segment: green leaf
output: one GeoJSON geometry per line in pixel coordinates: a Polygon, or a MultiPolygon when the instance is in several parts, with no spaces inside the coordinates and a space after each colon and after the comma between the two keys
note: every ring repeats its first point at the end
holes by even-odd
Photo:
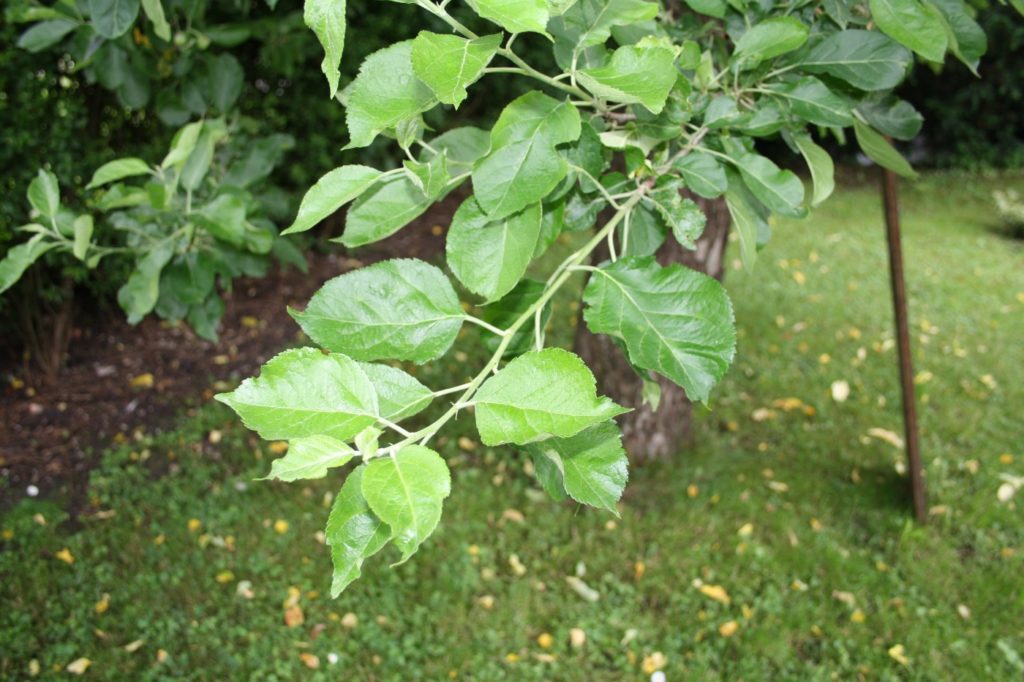
{"type": "Polygon", "coordinates": [[[83,214],[76,217],[73,223],[73,255],[80,260],[85,261],[92,236],[94,228],[94,222],[92,216],[87,214],[83,214]]]}
{"type": "Polygon", "coordinates": [[[674,64],[675,57],[672,51],[658,47],[625,46],[616,50],[608,63],[601,67],[579,71],[577,76],[581,85],[597,96],[616,102],[631,104],[641,104],[654,114],[661,112],[679,74],[674,64]]]}
{"type": "Polygon", "coordinates": [[[667,226],[657,218],[654,212],[642,205],[638,205],[630,214],[627,221],[623,221],[620,227],[621,253],[622,257],[639,256],[647,256],[655,254],[665,241],[667,234],[667,226]],[[628,237],[626,230],[628,223],[628,237]]]}
{"type": "Polygon", "coordinates": [[[695,11],[701,14],[721,19],[724,18],[728,9],[728,5],[725,0],[685,0],[686,4],[695,11]]]}
{"type": "Polygon", "coordinates": [[[214,108],[222,113],[228,112],[241,94],[245,76],[243,69],[238,59],[227,53],[224,53],[207,59],[206,66],[206,99],[214,108]]]}
{"type": "Polygon", "coordinates": [[[321,221],[335,213],[340,207],[361,195],[378,180],[382,172],[373,168],[360,165],[350,165],[336,168],[320,178],[315,185],[308,190],[303,198],[295,222],[282,233],[284,235],[306,231],[317,225],[321,221]]]}
{"type": "Polygon", "coordinates": [[[734,357],[736,337],[731,303],[718,280],[678,264],[663,268],[651,257],[618,260],[593,272],[584,294],[585,309],[584,318],[591,332],[609,335],[624,342],[631,362],[638,367],[659,373],[683,388],[690,400],[706,402],[712,388],[724,375],[734,357]]]}
{"type": "Polygon", "coordinates": [[[948,40],[943,19],[938,10],[917,0],[868,0],[872,18],[881,31],[926,59],[935,62],[942,62],[948,45],[948,40]]]}
{"type": "Polygon", "coordinates": [[[923,126],[923,117],[910,103],[892,96],[887,96],[883,98],[863,101],[857,106],[857,110],[870,126],[884,134],[900,140],[910,140],[917,136],[923,126]]]}
{"type": "Polygon", "coordinates": [[[616,502],[620,499],[628,478],[628,460],[621,444],[621,436],[615,423],[610,421],[589,428],[570,438],[554,438],[525,446],[535,463],[539,461],[552,464],[551,468],[542,465],[537,467],[538,474],[544,470],[545,488],[561,489],[577,502],[610,511],[617,516],[616,502]]]}
{"type": "Polygon", "coordinates": [[[236,195],[226,194],[221,194],[194,213],[193,218],[202,228],[218,239],[237,246],[243,246],[245,239],[246,205],[242,198],[236,195]]]}
{"type": "Polygon", "coordinates": [[[282,352],[263,365],[259,377],[246,379],[234,392],[217,394],[216,399],[232,408],[241,418],[246,427],[256,431],[264,438],[270,440],[289,440],[321,435],[344,441],[353,437],[375,422],[378,411],[377,397],[372,384],[358,363],[342,354],[326,354],[314,348],[297,348],[282,352]]]}
{"type": "Polygon", "coordinates": [[[748,66],[754,66],[761,62],[798,49],[807,41],[809,29],[804,23],[792,17],[776,17],[757,22],[739,38],[735,47],[734,56],[748,66]]]}
{"type": "Polygon", "coordinates": [[[484,444],[493,446],[509,443],[525,444],[554,436],[568,438],[593,425],[629,411],[606,398],[597,396],[594,377],[583,361],[576,355],[557,347],[522,354],[484,383],[474,397],[477,427],[484,444]]]}
{"type": "Polygon", "coordinates": [[[978,76],[977,67],[981,58],[987,50],[987,38],[984,31],[968,12],[967,6],[960,0],[928,0],[929,5],[937,9],[944,21],[949,42],[949,48],[974,74],[978,76]]]}
{"type": "Polygon", "coordinates": [[[409,374],[400,369],[388,365],[360,362],[359,364],[375,388],[381,417],[396,422],[411,417],[425,409],[433,399],[433,392],[409,374]]]}
{"type": "Polygon", "coordinates": [[[154,308],[158,299],[160,275],[164,267],[173,255],[173,245],[168,242],[163,242],[149,251],[137,262],[134,270],[125,284],[119,288],[117,296],[119,305],[127,314],[129,324],[136,324],[154,308]]]}
{"type": "Polygon", "coordinates": [[[386,545],[391,536],[390,528],[371,511],[362,493],[362,478],[367,467],[361,465],[350,473],[334,501],[325,531],[326,544],[330,547],[334,570],[331,591],[332,597],[336,598],[344,589],[361,575],[361,568],[364,560],[375,554],[386,545]]]}
{"type": "Polygon", "coordinates": [[[549,17],[546,0],[467,0],[468,4],[478,15],[495,23],[511,33],[535,32],[544,34],[549,17]]]}
{"type": "Polygon", "coordinates": [[[394,44],[372,54],[363,62],[356,78],[351,85],[346,114],[346,121],[351,140],[345,149],[368,146],[378,134],[413,118],[436,105],[437,100],[431,89],[416,77],[412,63],[413,40],[408,40],[394,44]]]}
{"type": "Polygon", "coordinates": [[[368,463],[362,479],[361,488],[364,497],[373,513],[390,526],[393,542],[403,555],[398,563],[406,561],[416,552],[420,544],[434,531],[441,517],[443,500],[449,496],[451,488],[451,478],[449,470],[443,459],[433,450],[417,445],[408,445],[392,456],[375,458],[368,463]]]}
{"type": "Polygon", "coordinates": [[[186,125],[178,131],[172,141],[171,147],[168,154],[161,163],[161,168],[166,169],[186,161],[192,153],[196,145],[203,127],[203,121],[198,121],[186,125]]]}
{"type": "MultiPolygon", "coordinates": [[[[499,329],[507,329],[531,306],[542,296],[546,289],[545,283],[525,278],[510,292],[498,301],[484,307],[480,318],[499,329]]],[[[535,333],[534,322],[532,321],[519,328],[506,347],[504,357],[515,357],[533,349],[535,341],[535,333]]],[[[503,339],[495,335],[486,334],[483,341],[484,346],[491,352],[496,352],[503,339]]],[[[551,317],[552,307],[549,301],[542,309],[540,322],[542,330],[551,317]]]]}
{"type": "Polygon", "coordinates": [[[736,171],[729,169],[727,173],[729,187],[725,195],[726,202],[740,245],[741,257],[744,269],[752,271],[756,263],[757,255],[758,237],[763,232],[767,232],[768,226],[764,217],[761,213],[764,209],[746,188],[742,179],[736,171]]]}
{"type": "Polygon", "coordinates": [[[483,212],[474,198],[470,196],[459,208],[453,216],[446,240],[446,258],[452,273],[471,291],[483,297],[488,302],[500,299],[513,289],[523,276],[533,256],[540,233],[542,216],[540,203],[533,204],[519,212],[495,221],[490,220],[483,212]]]}
{"type": "Polygon", "coordinates": [[[422,31],[413,42],[411,59],[415,75],[431,88],[439,101],[458,107],[467,97],[466,88],[478,79],[497,51],[502,38],[500,33],[469,40],[453,35],[443,35],[422,31]]]}
{"type": "Polygon", "coordinates": [[[285,456],[274,461],[266,479],[288,482],[298,480],[317,479],[325,477],[329,469],[339,467],[350,461],[356,453],[348,444],[331,436],[315,435],[292,440],[285,456]]]}
{"type": "Polygon", "coordinates": [[[119,37],[128,31],[134,23],[138,14],[140,4],[140,0],[88,0],[91,23],[98,34],[104,38],[111,40],[119,37]]]}
{"type": "Polygon", "coordinates": [[[712,156],[698,150],[693,150],[673,162],[673,168],[678,171],[689,189],[696,194],[707,199],[713,199],[723,195],[728,185],[724,171],[720,163],[712,156]]]}
{"type": "Polygon", "coordinates": [[[129,177],[148,174],[152,171],[146,162],[138,158],[122,158],[106,163],[95,171],[86,189],[92,189],[114,181],[129,177]]]}
{"type": "Polygon", "coordinates": [[[866,124],[855,118],[854,123],[854,130],[857,141],[860,147],[865,154],[881,166],[889,169],[901,176],[912,179],[917,177],[917,174],[903,156],[881,135],[866,124]]]}
{"type": "Polygon", "coordinates": [[[289,311],[308,335],[320,345],[333,351],[344,353],[358,360],[397,359],[421,363],[436,359],[445,353],[454,341],[464,319],[464,313],[451,283],[437,267],[416,259],[397,259],[376,263],[331,279],[314,295],[303,312],[289,311]]]}
{"type": "Polygon", "coordinates": [[[330,97],[334,98],[337,93],[340,75],[340,68],[346,33],[346,0],[305,0],[303,14],[304,22],[315,34],[323,47],[325,55],[320,68],[328,80],[330,97]]]}
{"type": "Polygon", "coordinates": [[[671,229],[678,243],[687,248],[694,249],[696,245],[696,241],[704,231],[706,224],[706,217],[704,213],[692,200],[683,198],[680,193],[683,182],[674,179],[660,185],[645,196],[644,201],[652,206],[658,213],[667,226],[671,229]]]}
{"type": "Polygon", "coordinates": [[[611,27],[633,24],[652,19],[658,14],[659,8],[657,3],[640,0],[580,0],[561,16],[552,19],[549,28],[558,39],[566,42],[570,54],[592,46],[603,45],[611,35],[611,27]]]}
{"type": "Polygon", "coordinates": [[[851,29],[834,33],[815,45],[800,62],[801,68],[809,72],[824,73],[841,79],[862,90],[869,91],[893,89],[905,77],[913,56],[908,50],[881,33],[873,31],[851,29]]]}
{"type": "Polygon", "coordinates": [[[491,132],[491,151],[474,165],[472,178],[475,195],[481,207],[494,220],[499,220],[541,200],[554,189],[567,173],[568,163],[555,149],[556,145],[575,141],[581,135],[581,121],[577,109],[567,101],[559,101],[534,90],[516,99],[505,108],[491,132]]]}
{"type": "Polygon", "coordinates": [[[799,80],[779,85],[769,85],[768,89],[787,100],[793,113],[808,122],[823,126],[846,127],[852,125],[852,114],[850,106],[818,79],[812,76],[807,76],[799,80]]]}
{"type": "Polygon", "coordinates": [[[25,243],[12,247],[0,261],[0,293],[4,292],[18,281],[26,269],[48,251],[59,245],[54,242],[47,242],[43,241],[44,234],[37,234],[25,243]]]}
{"type": "Polygon", "coordinates": [[[161,0],[141,0],[142,8],[148,19],[152,22],[154,33],[161,39],[167,42],[171,42],[171,29],[166,19],[161,0]]]}
{"type": "Polygon", "coordinates": [[[766,157],[737,148],[729,151],[747,186],[755,196],[770,209],[783,215],[798,217],[803,217],[805,210],[802,205],[804,198],[804,185],[795,174],[788,170],[783,170],[766,157]]]}
{"type": "Polygon", "coordinates": [[[42,51],[54,45],[79,26],[78,22],[68,19],[61,18],[41,22],[34,25],[20,35],[16,43],[17,47],[33,53],[42,51]]]}
{"type": "Polygon", "coordinates": [[[834,190],[835,185],[834,178],[834,164],[829,154],[821,147],[813,142],[809,134],[794,134],[794,139],[810,170],[813,182],[812,206],[817,206],[830,196],[834,190]]]}
{"type": "Polygon", "coordinates": [[[446,193],[451,177],[448,168],[447,153],[443,151],[430,157],[429,161],[424,162],[409,160],[403,162],[404,167],[409,171],[409,178],[431,202],[446,193]]]}
{"type": "Polygon", "coordinates": [[[60,205],[60,192],[57,177],[50,171],[39,169],[37,175],[30,184],[27,193],[27,197],[31,205],[42,215],[51,219],[56,219],[60,205]]]}
{"type": "Polygon", "coordinates": [[[351,248],[375,242],[390,236],[424,213],[433,201],[406,174],[385,179],[359,198],[347,212],[344,234],[337,240],[351,248]]]}

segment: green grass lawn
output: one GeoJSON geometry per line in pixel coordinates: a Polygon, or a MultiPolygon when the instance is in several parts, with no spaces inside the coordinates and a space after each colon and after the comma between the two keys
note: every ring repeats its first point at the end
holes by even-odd
{"type": "MultiPolygon", "coordinates": [[[[488,449],[472,441],[472,419],[463,418],[436,443],[454,470],[453,492],[438,531],[409,563],[389,569],[394,554],[379,555],[339,600],[329,600],[330,558],[319,538],[339,476],[306,485],[256,482],[274,455],[218,405],[204,404],[172,432],[141,438],[108,454],[91,482],[92,513],[69,525],[55,502],[26,500],[0,520],[0,678],[67,677],[67,665],[83,657],[92,663],[85,675],[100,679],[561,680],[643,680],[658,668],[670,679],[1020,679],[1024,670],[1024,490],[1006,504],[996,500],[1002,474],[1024,476],[1024,247],[995,233],[990,190],[1011,180],[936,174],[904,189],[905,240],[931,521],[925,528],[911,524],[899,449],[871,429],[902,433],[881,212],[875,187],[846,188],[807,221],[781,221],[753,276],[731,267],[726,282],[735,303],[740,336],[738,360],[697,423],[697,449],[633,472],[619,518],[547,499],[514,449],[488,449]],[[847,381],[849,399],[836,403],[829,387],[847,381]],[[570,644],[574,628],[584,632],[582,647],[570,644]]],[[[476,358],[449,357],[419,375],[433,387],[450,385],[476,358]]]]}

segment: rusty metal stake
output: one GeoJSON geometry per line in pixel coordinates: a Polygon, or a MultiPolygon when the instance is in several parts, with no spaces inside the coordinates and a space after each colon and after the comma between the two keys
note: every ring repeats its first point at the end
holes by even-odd
{"type": "Polygon", "coordinates": [[[894,310],[899,358],[905,433],[905,443],[908,460],[909,476],[914,511],[917,521],[923,523],[927,520],[926,493],[920,456],[913,368],[912,363],[911,344],[900,233],[900,220],[896,174],[889,169],[882,169],[882,185],[894,310]]]}

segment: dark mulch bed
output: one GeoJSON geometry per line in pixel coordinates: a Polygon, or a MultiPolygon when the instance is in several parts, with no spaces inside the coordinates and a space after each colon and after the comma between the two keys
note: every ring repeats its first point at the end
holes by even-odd
{"type": "MultiPolygon", "coordinates": [[[[302,307],[325,280],[366,263],[400,255],[432,260],[444,249],[443,230],[462,197],[453,195],[396,235],[369,248],[347,253],[339,245],[329,254],[309,255],[310,273],[274,268],[266,278],[237,280],[229,297],[217,344],[200,339],[185,325],[173,326],[151,317],[133,328],[115,313],[100,319],[76,319],[67,365],[57,382],[48,383],[15,362],[0,367],[3,388],[0,397],[0,473],[7,483],[0,487],[0,509],[25,496],[29,486],[36,486],[43,496],[67,495],[72,511],[82,505],[89,472],[98,462],[101,452],[112,443],[171,425],[181,411],[211,398],[219,382],[232,382],[255,373],[263,362],[299,338],[300,329],[286,312],[286,306],[302,307]],[[14,377],[25,384],[19,390],[12,387],[14,377]]],[[[342,221],[335,217],[323,232],[331,236],[340,232],[342,221]]]]}

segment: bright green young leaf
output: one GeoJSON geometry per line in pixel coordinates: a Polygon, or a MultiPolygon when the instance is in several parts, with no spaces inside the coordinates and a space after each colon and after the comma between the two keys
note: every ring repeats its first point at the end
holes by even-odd
{"type": "Polygon", "coordinates": [[[331,99],[337,94],[340,75],[340,68],[346,33],[346,0],[304,0],[304,22],[316,35],[326,54],[321,64],[321,69],[328,81],[331,99]]]}
{"type": "Polygon", "coordinates": [[[300,480],[325,478],[329,469],[342,466],[350,461],[356,453],[349,445],[333,437],[321,435],[314,435],[292,440],[285,456],[274,461],[266,479],[288,482],[300,480]]]}
{"type": "Polygon", "coordinates": [[[835,185],[834,178],[834,164],[828,152],[814,142],[808,134],[802,133],[793,135],[795,141],[811,172],[813,183],[812,206],[817,206],[830,196],[834,190],[835,185]]]}
{"type": "Polygon", "coordinates": [[[84,214],[76,217],[73,223],[73,255],[78,259],[84,261],[86,257],[94,229],[94,221],[92,215],[84,214]]]}
{"type": "Polygon", "coordinates": [[[798,49],[807,41],[809,29],[804,23],[792,17],[774,17],[756,23],[740,37],[735,46],[734,54],[737,59],[742,59],[745,65],[754,66],[761,62],[798,49]]]}
{"type": "Polygon", "coordinates": [[[483,297],[487,301],[496,301],[513,289],[523,276],[534,254],[541,228],[541,204],[537,203],[502,219],[492,221],[485,215],[474,198],[470,196],[459,208],[453,216],[446,240],[446,258],[452,273],[471,291],[483,297]]]}
{"type": "Polygon", "coordinates": [[[112,40],[121,36],[131,28],[137,17],[140,5],[140,0],[88,0],[91,23],[98,34],[104,38],[112,40]]]}
{"type": "Polygon", "coordinates": [[[581,135],[581,121],[577,109],[567,101],[559,101],[534,90],[516,99],[505,108],[491,132],[491,151],[474,165],[472,176],[474,192],[478,202],[491,219],[499,220],[541,200],[554,189],[567,173],[568,163],[555,149],[556,145],[575,141],[581,135]]]}
{"type": "Polygon", "coordinates": [[[42,51],[54,45],[79,26],[78,22],[64,18],[60,18],[37,23],[20,35],[16,43],[17,47],[33,53],[42,51]]]}
{"type": "Polygon", "coordinates": [[[597,397],[595,379],[586,364],[576,355],[557,347],[522,354],[484,383],[474,396],[477,428],[484,444],[492,446],[508,443],[526,444],[552,437],[570,437],[590,426],[603,422],[628,411],[605,397],[597,397]]]}
{"type": "Polygon", "coordinates": [[[428,199],[432,201],[443,195],[447,190],[451,177],[448,167],[447,152],[442,151],[430,157],[428,161],[419,161],[407,160],[402,163],[409,172],[409,178],[428,199]]]}
{"type": "Polygon", "coordinates": [[[662,268],[652,257],[624,259],[605,265],[593,272],[584,294],[585,309],[584,318],[591,332],[610,335],[624,342],[631,362],[638,367],[658,373],[681,386],[692,401],[706,402],[714,385],[723,377],[733,358],[736,340],[731,303],[718,280],[678,264],[662,268]]]}
{"type": "Polygon", "coordinates": [[[141,0],[142,8],[147,17],[153,25],[154,33],[161,39],[168,42],[171,42],[171,28],[166,19],[162,4],[162,0],[141,0]]]}
{"type": "Polygon", "coordinates": [[[467,97],[466,88],[480,77],[500,46],[502,34],[494,34],[471,40],[452,35],[443,35],[422,31],[413,42],[411,59],[415,75],[431,88],[439,101],[458,107],[467,97]]]}
{"type": "Polygon", "coordinates": [[[362,494],[374,514],[390,526],[393,543],[403,553],[399,563],[406,561],[415,553],[421,543],[434,531],[441,517],[443,500],[450,495],[451,478],[449,470],[443,459],[434,451],[418,445],[408,445],[392,456],[374,458],[367,465],[361,483],[362,494]]]}
{"type": "Polygon", "coordinates": [[[282,352],[263,365],[259,377],[246,379],[234,392],[217,394],[216,399],[232,408],[241,418],[246,427],[256,431],[266,440],[288,440],[324,435],[343,441],[351,438],[375,422],[378,411],[377,396],[369,379],[358,363],[350,358],[338,353],[326,354],[314,348],[297,348],[282,352]]]}
{"type": "Polygon", "coordinates": [[[346,148],[356,148],[368,146],[377,135],[413,118],[435,106],[438,101],[431,89],[416,77],[412,63],[413,40],[408,40],[394,44],[372,54],[363,62],[356,78],[350,87],[346,118],[350,141],[346,148]]]}
{"type": "Polygon", "coordinates": [[[923,3],[919,0],[868,0],[872,18],[880,30],[898,42],[914,51],[925,59],[935,62],[942,62],[948,45],[948,40],[942,15],[933,6],[923,3]]]}
{"type": "Polygon", "coordinates": [[[544,34],[549,17],[546,0],[466,0],[478,15],[495,23],[511,33],[535,32],[544,34]]]}
{"type": "Polygon", "coordinates": [[[349,475],[334,501],[325,531],[326,544],[330,547],[334,570],[331,591],[332,598],[336,598],[344,589],[361,575],[361,568],[364,560],[375,554],[386,545],[391,536],[391,529],[371,511],[362,493],[362,480],[367,466],[356,467],[349,475]]]}
{"type": "Polygon", "coordinates": [[[59,185],[56,175],[49,171],[39,169],[37,175],[30,184],[27,193],[27,198],[34,209],[47,218],[56,219],[60,205],[60,194],[59,185]]]}
{"type": "Polygon", "coordinates": [[[111,161],[103,165],[95,171],[86,189],[91,189],[128,177],[149,174],[151,170],[148,164],[140,158],[123,158],[111,161]]]}
{"type": "Polygon", "coordinates": [[[359,364],[375,388],[381,418],[397,422],[419,413],[429,405],[433,398],[433,392],[413,377],[401,369],[382,364],[360,362],[359,364]]]}
{"type": "Polygon", "coordinates": [[[346,214],[345,231],[338,241],[350,248],[369,244],[390,236],[424,213],[432,202],[432,198],[427,195],[406,174],[388,178],[360,196],[346,214]]]}
{"type": "Polygon", "coordinates": [[[397,259],[381,262],[341,275],[328,281],[312,298],[303,312],[288,310],[308,335],[322,347],[365,361],[384,359],[410,360],[420,363],[436,359],[445,353],[454,341],[465,317],[457,296],[449,280],[437,267],[416,259],[397,259]]]}
{"type": "Polygon", "coordinates": [[[0,293],[4,292],[16,283],[25,271],[29,267],[45,253],[58,245],[57,243],[43,241],[43,234],[38,234],[22,244],[12,247],[0,261],[0,293]]]}
{"type": "Polygon", "coordinates": [[[906,160],[887,140],[868,125],[855,118],[854,123],[854,131],[859,146],[866,155],[881,166],[889,169],[901,176],[912,179],[917,177],[917,174],[906,160]]]}
{"type": "Polygon", "coordinates": [[[589,428],[570,438],[552,438],[525,446],[535,463],[542,462],[553,466],[536,466],[537,471],[553,472],[555,476],[545,475],[547,482],[544,487],[562,488],[562,495],[566,493],[577,502],[606,510],[618,516],[615,504],[621,497],[628,478],[628,460],[621,444],[621,437],[617,426],[612,420],[589,428]]]}
{"type": "Polygon", "coordinates": [[[291,234],[308,230],[338,210],[341,206],[363,194],[380,176],[381,172],[373,168],[359,165],[337,167],[320,178],[315,185],[308,190],[303,198],[295,222],[281,234],[291,234]]]}
{"type": "Polygon", "coordinates": [[[175,135],[172,141],[170,151],[161,163],[161,168],[166,169],[182,163],[186,161],[192,153],[196,145],[203,127],[203,120],[185,125],[175,135]]]}
{"type": "Polygon", "coordinates": [[[656,210],[664,222],[672,231],[678,243],[687,248],[694,249],[696,241],[704,231],[706,224],[706,216],[693,200],[683,198],[680,193],[683,183],[678,180],[672,180],[661,185],[645,196],[644,201],[656,210]]]}
{"type": "Polygon", "coordinates": [[[852,113],[849,105],[818,79],[812,76],[808,76],[796,81],[768,87],[771,91],[788,101],[794,114],[815,125],[845,127],[852,125],[852,113]]]}
{"type": "Polygon", "coordinates": [[[661,112],[679,74],[674,64],[675,56],[672,51],[658,47],[625,46],[616,50],[607,64],[597,68],[581,70],[577,75],[581,85],[597,96],[615,102],[631,104],[641,104],[655,114],[661,112]]]}
{"type": "Polygon", "coordinates": [[[893,88],[904,78],[912,60],[910,51],[878,31],[851,29],[834,33],[815,45],[800,62],[801,69],[815,73],[824,73],[841,79],[857,88],[867,91],[886,90],[893,88]]]}
{"type": "Polygon", "coordinates": [[[679,172],[687,187],[696,194],[707,199],[713,199],[723,195],[728,185],[724,171],[720,163],[712,155],[694,149],[673,163],[673,168],[679,172]]]}
{"type": "Polygon", "coordinates": [[[737,148],[731,155],[747,186],[754,195],[770,209],[783,215],[802,217],[806,211],[802,205],[804,198],[804,184],[792,171],[780,169],[774,162],[763,156],[737,148]]]}

